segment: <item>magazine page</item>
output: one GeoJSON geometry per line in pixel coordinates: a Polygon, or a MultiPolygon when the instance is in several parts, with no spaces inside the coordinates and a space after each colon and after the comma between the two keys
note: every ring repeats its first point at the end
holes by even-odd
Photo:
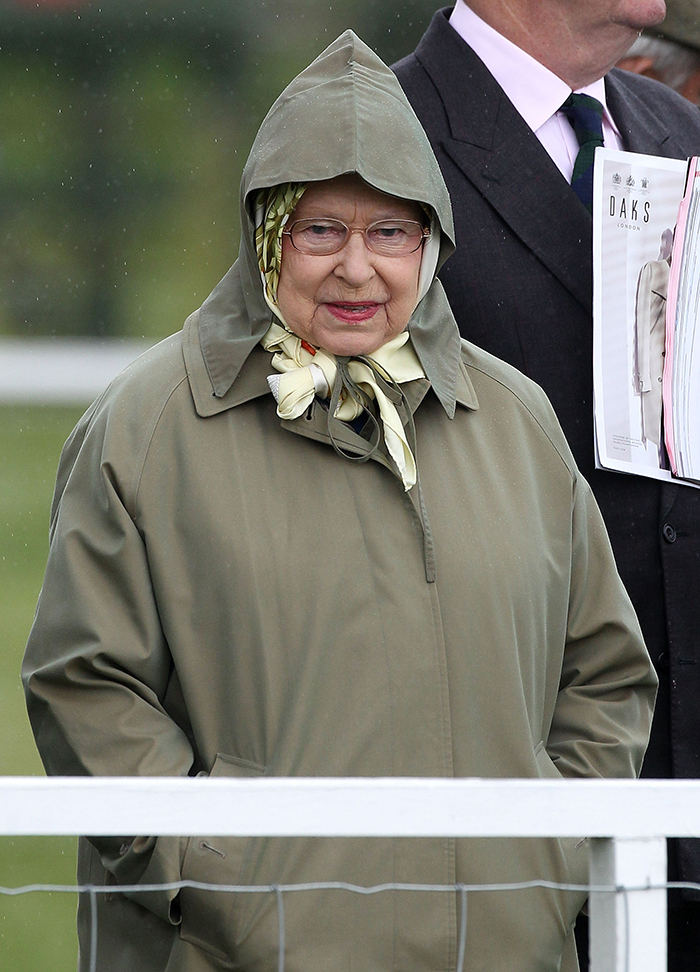
{"type": "Polygon", "coordinates": [[[688,162],[598,148],[595,157],[593,222],[594,250],[594,389],[596,464],[600,468],[665,480],[672,478],[662,424],[662,399],[666,333],[666,309],[674,235],[686,181],[688,162]]]}
{"type": "Polygon", "coordinates": [[[674,233],[674,247],[676,259],[672,258],[666,312],[666,343],[663,382],[663,400],[665,442],[672,472],[677,473],[674,427],[672,415],[672,403],[673,367],[675,355],[675,325],[681,266],[684,261],[677,256],[683,249],[689,209],[692,196],[692,184],[695,174],[697,159],[692,158],[689,163],[688,174],[686,180],[686,190],[680,205],[678,218],[674,233]],[[670,422],[667,416],[671,416],[670,422]]]}
{"type": "Polygon", "coordinates": [[[691,404],[700,401],[700,348],[696,339],[698,316],[700,312],[700,255],[697,250],[700,239],[700,173],[698,169],[698,157],[690,160],[686,190],[681,206],[674,241],[674,256],[671,269],[666,320],[666,353],[663,384],[666,446],[672,471],[679,477],[700,481],[700,424],[696,408],[691,404]]]}

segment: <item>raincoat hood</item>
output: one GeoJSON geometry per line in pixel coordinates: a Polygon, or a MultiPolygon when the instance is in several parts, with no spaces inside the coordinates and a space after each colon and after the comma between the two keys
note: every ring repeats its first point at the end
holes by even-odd
{"type": "MultiPolygon", "coordinates": [[[[240,194],[241,240],[239,258],[201,307],[198,322],[199,344],[215,399],[226,395],[251,351],[270,327],[271,312],[264,298],[255,246],[254,201],[259,189],[290,182],[306,183],[331,179],[346,173],[356,173],[377,190],[430,207],[440,229],[440,249],[435,273],[454,250],[454,230],[449,196],[437,162],[424,131],[391,70],[350,29],[345,32],[289,84],[271,108],[259,129],[243,173],[240,194]]],[[[437,396],[450,417],[454,414],[460,345],[459,332],[440,282],[435,278],[412,314],[408,327],[415,350],[437,396]]]]}

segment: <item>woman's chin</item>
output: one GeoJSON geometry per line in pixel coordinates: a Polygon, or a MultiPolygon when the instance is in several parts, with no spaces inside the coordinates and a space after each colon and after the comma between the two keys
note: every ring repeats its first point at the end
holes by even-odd
{"type": "Polygon", "coordinates": [[[384,334],[362,332],[358,329],[340,333],[331,333],[324,336],[324,340],[321,345],[323,349],[336,355],[349,357],[361,355],[368,355],[375,351],[385,343],[387,339],[384,334]]]}
{"type": "Polygon", "coordinates": [[[316,333],[312,343],[335,355],[346,356],[369,355],[395,336],[394,329],[388,325],[386,318],[378,321],[379,313],[372,318],[364,321],[346,322],[333,318],[323,326],[316,329],[316,333]]]}

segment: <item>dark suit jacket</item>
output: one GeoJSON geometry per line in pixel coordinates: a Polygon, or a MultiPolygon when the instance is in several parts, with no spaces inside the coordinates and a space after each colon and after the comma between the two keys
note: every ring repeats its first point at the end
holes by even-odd
{"type": "MultiPolygon", "coordinates": [[[[650,777],[700,777],[700,490],[594,469],[592,402],[592,220],[539,142],[480,59],[448,24],[449,10],[438,11],[415,52],[393,67],[431,141],[452,197],[458,250],[440,273],[463,336],[523,370],[543,387],[552,401],[582,471],[591,482],[607,524],[619,568],[637,610],[661,683],[656,719],[643,774],[650,777]]],[[[628,150],[679,159],[700,153],[700,111],[665,87],[644,78],[615,70],[606,77],[607,102],[628,150]]],[[[678,852],[683,879],[700,881],[700,842],[684,841],[678,852]]]]}

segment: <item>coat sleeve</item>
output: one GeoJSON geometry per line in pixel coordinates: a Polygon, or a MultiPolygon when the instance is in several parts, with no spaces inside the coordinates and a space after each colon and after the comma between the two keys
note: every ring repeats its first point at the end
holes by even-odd
{"type": "MultiPolygon", "coordinates": [[[[51,775],[172,776],[190,774],[195,760],[186,727],[177,724],[168,712],[168,698],[176,689],[176,676],[162,628],[149,573],[147,549],[126,500],[135,472],[130,456],[121,471],[110,458],[110,409],[88,412],[66,444],[60,462],[52,515],[50,548],[46,576],[23,662],[23,677],[30,720],[46,772],[51,775]]],[[[90,838],[101,854],[104,865],[121,884],[172,882],[180,878],[180,842],[178,838],[95,838],[90,838]]],[[[131,895],[165,919],[177,920],[172,907],[175,891],[131,895]]]]}
{"type": "Polygon", "coordinates": [[[649,736],[658,681],[645,646],[636,615],[617,571],[603,520],[588,483],[579,475],[575,478],[572,526],[572,565],[567,637],[558,695],[546,749],[557,769],[565,777],[634,777],[639,773],[649,736]]]}
{"type": "Polygon", "coordinates": [[[641,270],[638,282],[635,309],[635,389],[638,395],[649,392],[651,388],[650,357],[650,338],[652,315],[651,310],[652,296],[652,266],[648,262],[641,270]]]}

